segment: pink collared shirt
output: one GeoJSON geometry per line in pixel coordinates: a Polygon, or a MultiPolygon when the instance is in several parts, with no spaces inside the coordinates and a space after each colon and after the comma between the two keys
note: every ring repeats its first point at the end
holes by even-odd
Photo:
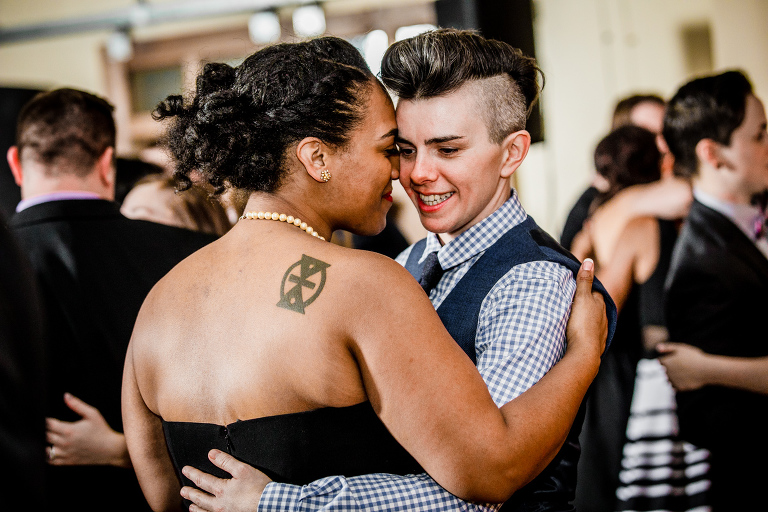
{"type": "Polygon", "coordinates": [[[693,192],[694,198],[704,205],[722,214],[734,223],[748,238],[754,242],[757,247],[766,258],[768,258],[768,240],[765,236],[756,239],[754,228],[755,219],[761,217],[760,209],[756,206],[726,202],[702,191],[694,186],[693,192]]]}

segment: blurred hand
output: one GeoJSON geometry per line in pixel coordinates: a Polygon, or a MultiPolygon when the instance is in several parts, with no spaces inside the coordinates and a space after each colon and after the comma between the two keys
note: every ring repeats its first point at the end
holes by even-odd
{"type": "Polygon", "coordinates": [[[706,366],[708,355],[698,348],[686,344],[668,342],[659,344],[655,347],[661,355],[659,360],[666,370],[667,376],[673,387],[678,391],[690,391],[698,389],[708,384],[704,378],[705,374],[703,370],[706,366]]]}
{"type": "Polygon", "coordinates": [[[181,489],[181,496],[193,502],[189,512],[253,512],[258,508],[258,504],[265,487],[271,480],[265,474],[225,453],[218,450],[210,450],[209,458],[216,466],[232,475],[232,479],[221,479],[186,465],[181,472],[196,484],[201,490],[186,486],[181,489]]]}
{"type": "Polygon", "coordinates": [[[58,466],[73,465],[112,465],[122,467],[131,467],[124,436],[110,427],[97,409],[68,393],[64,393],[65,404],[83,418],[74,422],[67,422],[52,418],[46,418],[46,439],[50,446],[46,449],[49,464],[58,466]]]}

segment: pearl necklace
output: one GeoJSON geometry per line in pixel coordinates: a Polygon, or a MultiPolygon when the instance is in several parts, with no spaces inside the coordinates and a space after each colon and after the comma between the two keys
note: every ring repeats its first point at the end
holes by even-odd
{"type": "Polygon", "coordinates": [[[267,220],[271,220],[283,222],[294,225],[309,234],[324,241],[326,239],[305,222],[301,221],[301,220],[290,215],[281,214],[274,212],[251,211],[243,214],[239,219],[267,220]]]}

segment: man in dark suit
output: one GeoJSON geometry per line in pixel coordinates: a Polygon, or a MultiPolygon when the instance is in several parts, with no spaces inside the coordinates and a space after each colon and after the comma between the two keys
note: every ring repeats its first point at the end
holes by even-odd
{"type": "Polygon", "coordinates": [[[46,505],[45,476],[44,384],[45,380],[42,317],[37,291],[32,271],[6,224],[4,215],[0,212],[0,308],[0,459],[7,468],[4,488],[14,490],[3,497],[3,507],[8,510],[44,510],[46,505]]]}
{"type": "Polygon", "coordinates": [[[46,353],[48,357],[46,404],[49,469],[47,477],[49,498],[66,502],[69,495],[80,510],[139,510],[148,508],[132,470],[123,435],[120,404],[122,371],[126,349],[139,308],[153,285],[183,258],[215,239],[210,235],[123,217],[115,201],[115,129],[111,105],[97,96],[73,89],[61,89],[37,95],[23,108],[19,116],[16,144],[8,150],[8,161],[17,184],[21,185],[22,199],[10,223],[36,273],[46,315],[46,353]]]}
{"type": "MultiPolygon", "coordinates": [[[[742,73],[732,71],[691,81],[680,89],[670,101],[665,118],[663,134],[675,158],[677,172],[692,179],[695,199],[676,245],[667,282],[667,318],[671,340],[691,344],[710,354],[756,358],[768,355],[765,320],[768,309],[768,242],[765,237],[764,215],[754,201],[768,189],[768,139],[764,106],[754,94],[748,80],[742,73]]],[[[724,386],[707,386],[694,391],[681,392],[677,394],[681,436],[711,451],[711,499],[714,510],[761,510],[765,508],[763,487],[768,479],[768,440],[765,429],[768,412],[768,396],[724,386]]]]}

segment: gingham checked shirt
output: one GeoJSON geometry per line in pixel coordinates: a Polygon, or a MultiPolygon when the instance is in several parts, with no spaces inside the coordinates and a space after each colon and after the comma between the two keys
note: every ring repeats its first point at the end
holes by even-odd
{"type": "MultiPolygon", "coordinates": [[[[477,366],[496,404],[502,406],[532,386],[562,357],[565,347],[565,330],[576,285],[572,273],[566,268],[552,262],[536,261],[515,266],[496,283],[482,302],[476,337],[477,366]]],[[[498,510],[499,505],[477,504],[463,501],[446,491],[426,474],[402,476],[387,474],[373,474],[346,478],[342,476],[327,477],[303,486],[298,486],[273,482],[267,485],[259,503],[258,512],[287,511],[441,511],[498,510]]],[[[511,198],[492,214],[442,247],[436,235],[429,233],[421,260],[431,252],[438,251],[438,258],[445,273],[429,297],[436,309],[479,257],[511,228],[526,219],[526,213],[513,190],[511,198]]],[[[413,245],[398,256],[397,261],[404,265],[413,245]]]]}

